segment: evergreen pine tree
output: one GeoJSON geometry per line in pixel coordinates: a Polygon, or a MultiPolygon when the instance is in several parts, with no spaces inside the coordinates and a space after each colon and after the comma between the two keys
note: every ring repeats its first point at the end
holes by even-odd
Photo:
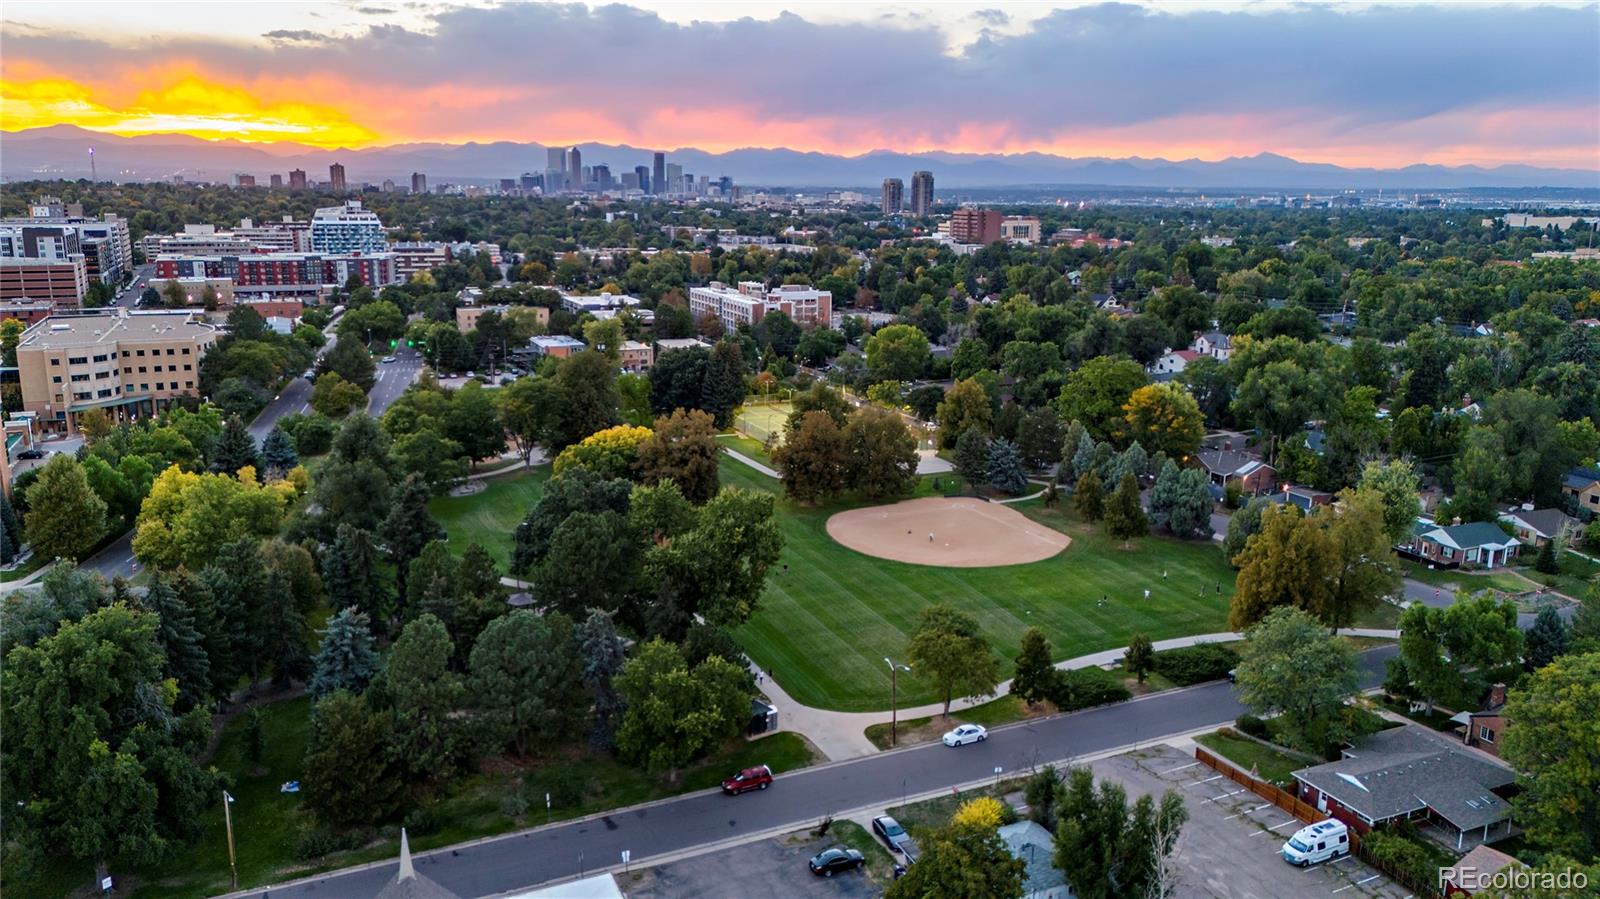
{"type": "Polygon", "coordinates": [[[264,441],[262,447],[262,458],[268,478],[281,477],[300,463],[293,441],[280,425],[275,425],[264,441]]]}
{"type": "Polygon", "coordinates": [[[1075,482],[1077,477],[1076,456],[1082,441],[1087,433],[1080,421],[1073,420],[1067,428],[1062,442],[1063,452],[1057,471],[1057,479],[1062,483],[1070,484],[1075,482]]]}
{"type": "Polygon", "coordinates": [[[431,498],[431,489],[417,474],[407,476],[380,531],[389,555],[396,568],[397,591],[405,595],[407,573],[411,563],[429,542],[444,539],[446,533],[428,511],[428,502],[431,498]]]}
{"type": "Polygon", "coordinates": [[[1547,574],[1559,574],[1560,568],[1555,551],[1555,540],[1547,539],[1540,547],[1534,565],[1536,571],[1547,574]]]}
{"type": "Polygon", "coordinates": [[[989,483],[1002,491],[1012,495],[1020,495],[1028,489],[1028,480],[1021,455],[1015,443],[1005,439],[996,439],[990,443],[986,457],[985,470],[985,478],[989,483]]]}
{"type": "Polygon", "coordinates": [[[745,391],[743,354],[738,342],[725,339],[718,342],[712,351],[702,386],[702,394],[700,408],[713,415],[717,428],[726,428],[731,424],[734,410],[744,398],[745,391]]]}
{"type": "Polygon", "coordinates": [[[1075,447],[1072,451],[1072,483],[1076,484],[1094,466],[1097,444],[1080,422],[1074,421],[1073,427],[1078,429],[1079,433],[1075,447]]]}
{"type": "Polygon", "coordinates": [[[158,617],[156,637],[165,655],[164,675],[175,680],[178,687],[178,698],[175,711],[182,712],[203,704],[210,693],[210,666],[200,633],[195,629],[193,612],[179,596],[169,578],[156,570],[152,575],[143,603],[144,608],[158,617]]]}
{"type": "Polygon", "coordinates": [[[1212,534],[1211,516],[1213,505],[1213,500],[1205,473],[1196,467],[1183,470],[1178,479],[1174,504],[1170,507],[1168,527],[1175,536],[1186,539],[1210,538],[1212,534]]]}
{"type": "Polygon", "coordinates": [[[278,571],[268,568],[261,593],[257,599],[262,630],[259,638],[264,659],[272,664],[272,685],[281,689],[296,681],[304,681],[311,672],[311,662],[308,650],[309,629],[304,615],[298,611],[288,580],[278,571]]]}
{"type": "Polygon", "coordinates": [[[237,416],[233,416],[228,419],[213,451],[210,466],[213,471],[229,474],[234,474],[241,468],[248,466],[260,469],[260,462],[255,442],[241,418],[237,416]]]}
{"type": "Polygon", "coordinates": [[[1023,635],[1015,662],[1015,671],[1010,690],[1011,694],[1019,697],[1030,704],[1034,704],[1049,696],[1055,672],[1048,640],[1039,629],[1030,627],[1023,635]]]}
{"type": "Polygon", "coordinates": [[[0,491],[0,565],[10,564],[20,551],[22,537],[20,521],[7,495],[0,491]]]}
{"type": "Polygon", "coordinates": [[[376,627],[385,627],[392,612],[389,596],[379,579],[377,553],[369,532],[347,524],[339,526],[335,541],[329,550],[324,565],[323,580],[332,608],[354,607],[368,615],[376,627]]]}
{"type": "Polygon", "coordinates": [[[357,609],[347,606],[331,619],[322,632],[320,646],[314,661],[309,691],[314,700],[341,689],[357,694],[362,693],[378,672],[379,658],[373,647],[374,642],[369,617],[357,609]]]}
{"type": "Polygon", "coordinates": [[[1116,481],[1120,482],[1122,475],[1131,474],[1137,479],[1145,476],[1149,470],[1149,456],[1138,441],[1134,441],[1116,459],[1116,481]]]}
{"type": "Polygon", "coordinates": [[[985,482],[987,476],[989,439],[983,432],[981,428],[969,427],[962,433],[955,446],[953,463],[956,473],[966,480],[974,490],[985,482]]]}
{"type": "Polygon", "coordinates": [[[1079,477],[1074,493],[1074,505],[1079,514],[1088,522],[1098,522],[1104,514],[1104,493],[1099,475],[1091,468],[1079,477]]]}
{"type": "Polygon", "coordinates": [[[1156,528],[1164,530],[1170,529],[1173,508],[1178,499],[1180,473],[1176,463],[1168,459],[1160,470],[1150,495],[1149,514],[1151,525],[1156,528]]]}
{"type": "Polygon", "coordinates": [[[614,743],[615,728],[620,722],[624,704],[622,698],[612,685],[612,680],[622,668],[625,661],[625,650],[610,614],[599,610],[592,610],[588,618],[577,627],[575,633],[582,669],[582,683],[592,696],[594,713],[590,742],[596,749],[609,749],[614,743]]]}
{"type": "Polygon", "coordinates": [[[1124,474],[1117,488],[1107,504],[1105,516],[1108,535],[1123,542],[1125,548],[1131,539],[1148,533],[1148,522],[1140,504],[1140,494],[1136,479],[1132,474],[1124,474]]]}
{"type": "Polygon", "coordinates": [[[461,598],[457,583],[458,565],[442,539],[426,544],[411,563],[408,573],[406,599],[402,617],[407,623],[425,614],[432,614],[454,635],[458,626],[461,598]]]}
{"type": "Polygon", "coordinates": [[[1568,652],[1570,639],[1568,628],[1553,606],[1546,605],[1538,613],[1531,629],[1527,632],[1526,643],[1525,664],[1528,670],[1533,671],[1548,665],[1558,657],[1568,652]]]}

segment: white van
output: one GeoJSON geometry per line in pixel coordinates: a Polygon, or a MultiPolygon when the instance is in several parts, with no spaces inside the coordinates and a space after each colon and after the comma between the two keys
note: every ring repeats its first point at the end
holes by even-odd
{"type": "Polygon", "coordinates": [[[1287,862],[1303,867],[1348,854],[1350,850],[1349,832],[1346,824],[1335,819],[1328,819],[1302,828],[1283,844],[1280,851],[1282,856],[1287,862]]]}

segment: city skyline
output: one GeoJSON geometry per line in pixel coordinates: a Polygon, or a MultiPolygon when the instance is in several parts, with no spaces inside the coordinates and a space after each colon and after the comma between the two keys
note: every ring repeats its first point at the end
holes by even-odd
{"type": "Polygon", "coordinates": [[[1409,7],[1389,6],[1094,5],[1057,8],[1004,4],[959,18],[943,7],[808,5],[799,16],[766,4],[737,20],[722,6],[661,7],[518,4],[491,8],[275,4],[252,38],[235,7],[215,21],[136,40],[112,29],[120,13],[85,15],[90,4],[69,4],[80,22],[65,22],[57,7],[19,2],[6,11],[7,55],[0,65],[5,130],[68,124],[119,135],[179,133],[205,138],[360,148],[412,143],[534,141],[552,146],[595,142],[723,152],[748,146],[856,156],[875,150],[1216,160],[1265,152],[1344,166],[1527,164],[1595,170],[1600,136],[1600,65],[1589,51],[1598,21],[1596,6],[1409,7]],[[768,71],[771,59],[848,61],[770,78],[719,78],[726,71],[768,71]],[[643,103],[596,104],[589,98],[635,92],[653,84],[643,103]],[[1549,78],[1552,59],[1574,59],[1571,77],[1549,78]],[[1541,49],[1482,57],[1483,45],[1541,49]]]}

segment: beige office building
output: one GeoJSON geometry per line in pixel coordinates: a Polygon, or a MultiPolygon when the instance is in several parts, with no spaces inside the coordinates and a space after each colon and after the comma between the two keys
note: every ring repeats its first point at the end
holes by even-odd
{"type": "Polygon", "coordinates": [[[77,416],[92,408],[105,409],[115,421],[152,416],[179,397],[198,395],[200,360],[219,335],[218,328],[206,322],[203,314],[184,310],[134,313],[123,308],[86,313],[50,316],[25,330],[18,344],[17,359],[24,412],[36,412],[41,430],[54,433],[77,433],[77,416]]]}

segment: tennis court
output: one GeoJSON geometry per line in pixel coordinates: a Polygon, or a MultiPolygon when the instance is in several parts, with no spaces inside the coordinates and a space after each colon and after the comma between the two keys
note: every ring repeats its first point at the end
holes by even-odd
{"type": "Polygon", "coordinates": [[[754,404],[746,405],[735,417],[734,428],[741,433],[766,445],[773,446],[781,444],[786,421],[792,410],[792,404],[785,402],[754,404]]]}

